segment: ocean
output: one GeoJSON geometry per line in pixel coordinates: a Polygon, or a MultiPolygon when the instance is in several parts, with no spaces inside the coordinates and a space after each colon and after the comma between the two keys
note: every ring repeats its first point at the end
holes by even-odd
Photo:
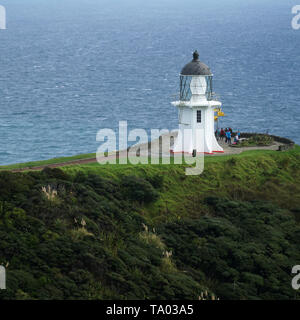
{"type": "Polygon", "coordinates": [[[0,165],[94,152],[101,145],[96,140],[97,131],[103,128],[117,130],[119,121],[128,121],[129,130],[133,128],[154,129],[176,129],[178,125],[177,111],[170,103],[179,91],[179,74],[182,67],[192,59],[192,52],[197,48],[201,60],[210,67],[214,75],[214,91],[219,95],[226,116],[220,122],[220,126],[251,132],[266,132],[290,138],[299,144],[300,98],[300,30],[292,30],[292,7],[300,2],[285,0],[238,0],[207,1],[195,0],[152,0],[148,2],[133,0],[0,0],[0,4],[6,7],[7,29],[0,32],[0,165]]]}

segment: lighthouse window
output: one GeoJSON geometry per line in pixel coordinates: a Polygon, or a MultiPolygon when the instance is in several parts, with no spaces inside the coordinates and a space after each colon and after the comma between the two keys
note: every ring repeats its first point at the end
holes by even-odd
{"type": "Polygon", "coordinates": [[[197,123],[201,123],[201,110],[197,110],[197,123]]]}

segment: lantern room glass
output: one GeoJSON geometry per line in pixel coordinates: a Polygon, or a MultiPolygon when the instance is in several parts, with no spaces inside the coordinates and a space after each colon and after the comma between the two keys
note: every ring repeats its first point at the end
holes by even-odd
{"type": "Polygon", "coordinates": [[[189,101],[191,98],[192,94],[205,94],[206,98],[208,101],[212,100],[212,76],[187,76],[181,75],[180,78],[180,100],[183,101],[189,101]]]}

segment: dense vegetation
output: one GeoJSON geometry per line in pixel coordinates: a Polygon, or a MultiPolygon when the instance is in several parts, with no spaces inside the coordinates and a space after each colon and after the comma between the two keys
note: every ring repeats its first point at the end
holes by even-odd
{"type": "Polygon", "coordinates": [[[265,134],[256,134],[258,135],[254,135],[245,140],[240,141],[237,145],[234,146],[239,147],[243,147],[260,146],[269,146],[273,144],[274,142],[274,138],[273,140],[272,136],[265,134]]]}
{"type": "Polygon", "coordinates": [[[7,290],[0,290],[0,298],[5,299],[198,299],[207,291],[209,296],[224,299],[297,299],[297,292],[291,288],[291,267],[300,263],[300,186],[300,153],[298,149],[284,153],[266,152],[208,160],[203,174],[199,176],[185,176],[183,165],[122,166],[100,167],[96,165],[77,166],[24,173],[0,172],[0,264],[7,266],[7,290]]]}

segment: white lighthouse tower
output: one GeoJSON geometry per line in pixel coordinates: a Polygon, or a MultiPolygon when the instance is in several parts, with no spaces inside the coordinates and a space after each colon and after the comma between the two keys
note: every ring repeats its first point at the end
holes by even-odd
{"type": "Polygon", "coordinates": [[[222,147],[218,143],[215,136],[214,123],[214,108],[221,108],[221,102],[213,100],[212,87],[212,74],[208,66],[199,61],[199,55],[196,50],[193,54],[193,60],[183,67],[180,76],[180,96],[179,100],[171,103],[178,108],[179,114],[179,129],[178,136],[171,151],[175,153],[191,153],[193,154],[202,152],[212,154],[215,152],[224,152],[222,147]]]}

